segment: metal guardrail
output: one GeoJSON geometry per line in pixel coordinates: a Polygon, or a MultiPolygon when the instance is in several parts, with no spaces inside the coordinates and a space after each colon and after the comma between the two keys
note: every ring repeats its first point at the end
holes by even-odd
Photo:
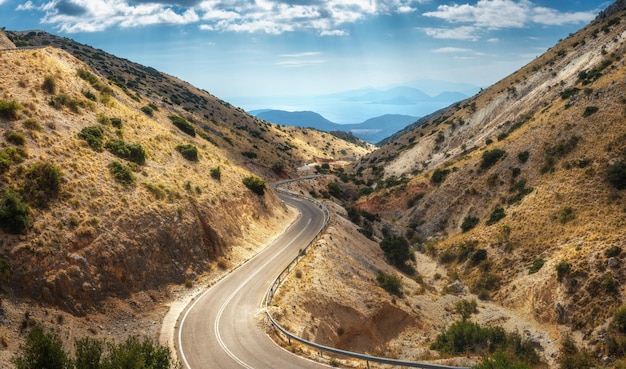
{"type": "Polygon", "coordinates": [[[278,192],[290,196],[296,197],[313,203],[319,207],[325,214],[325,218],[324,225],[309,244],[299,252],[299,253],[281,272],[272,283],[266,295],[265,302],[266,313],[272,324],[275,327],[285,335],[290,343],[292,339],[317,350],[321,353],[326,352],[347,357],[364,360],[369,368],[369,363],[372,362],[397,366],[427,369],[469,369],[466,367],[446,366],[442,365],[385,358],[347,351],[315,343],[297,336],[289,332],[278,323],[272,316],[269,308],[275,294],[288,275],[294,268],[305,254],[309,247],[314,244],[325,229],[330,219],[330,211],[323,203],[311,197],[306,196],[278,187],[284,184],[301,180],[313,178],[318,176],[310,176],[274,183],[271,187],[278,192]]]}

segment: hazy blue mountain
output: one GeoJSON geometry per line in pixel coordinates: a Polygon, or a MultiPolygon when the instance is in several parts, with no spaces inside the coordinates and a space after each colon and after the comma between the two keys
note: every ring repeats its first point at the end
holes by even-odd
{"type": "Polygon", "coordinates": [[[258,109],[249,112],[250,114],[267,121],[277,124],[302,127],[309,127],[328,132],[333,131],[339,131],[350,132],[357,137],[363,140],[374,144],[380,141],[416,121],[418,117],[398,114],[388,114],[369,119],[361,123],[353,124],[338,124],[330,121],[319,114],[311,111],[298,111],[292,112],[280,110],[258,109]]]}
{"type": "Polygon", "coordinates": [[[255,114],[249,112],[253,115],[259,118],[276,124],[301,127],[309,127],[324,131],[343,130],[341,125],[328,120],[319,114],[311,111],[294,111],[294,112],[279,110],[265,110],[255,114]]]}

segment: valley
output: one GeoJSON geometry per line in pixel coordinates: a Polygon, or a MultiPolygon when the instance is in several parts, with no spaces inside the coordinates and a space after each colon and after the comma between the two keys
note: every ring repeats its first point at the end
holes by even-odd
{"type": "MultiPolygon", "coordinates": [[[[626,1],[617,1],[581,30],[567,37],[518,71],[473,96],[425,116],[383,140],[377,147],[357,139],[312,129],[269,123],[177,78],[67,39],[38,31],[3,32],[2,43],[38,47],[0,51],[0,226],[1,305],[0,314],[0,366],[9,367],[32,327],[41,326],[61,337],[63,348],[72,353],[75,338],[90,337],[118,341],[140,334],[175,349],[172,329],[185,306],[263,250],[300,216],[269,185],[305,173],[321,175],[288,184],[288,190],[320,200],[331,210],[331,222],[284,283],[269,309],[291,333],[321,344],[378,356],[459,366],[537,368],[623,367],[626,363],[624,240],[626,236],[626,64],[626,1]],[[462,335],[462,348],[452,344],[462,335]]],[[[319,353],[286,340],[269,327],[260,309],[252,324],[290,352],[339,367],[365,367],[363,363],[339,357],[319,357],[319,353]]]]}

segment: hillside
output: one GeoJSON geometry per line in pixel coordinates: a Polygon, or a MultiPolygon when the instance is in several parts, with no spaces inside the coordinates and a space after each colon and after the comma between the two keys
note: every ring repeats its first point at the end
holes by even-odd
{"type": "Polygon", "coordinates": [[[158,323],[169,303],[180,291],[217,277],[256,253],[277,231],[283,229],[296,215],[283,206],[268,183],[297,174],[297,168],[306,164],[358,158],[370,150],[366,145],[356,145],[319,131],[282,127],[258,120],[205,92],[173,77],[71,41],[40,32],[8,32],[8,36],[17,46],[46,45],[39,48],[0,50],[0,184],[0,260],[2,295],[0,302],[0,366],[5,367],[23,339],[24,330],[37,321],[59,333],[69,349],[76,337],[91,336],[117,340],[133,334],[158,336],[158,323]]]}
{"type": "MultiPolygon", "coordinates": [[[[428,116],[386,141],[384,145],[326,183],[311,184],[304,192],[320,193],[332,189],[334,201],[342,205],[328,233],[286,287],[279,313],[291,330],[319,342],[370,353],[414,360],[430,360],[441,356],[429,347],[438,334],[460,317],[454,310],[460,300],[478,300],[478,312],[472,320],[488,326],[502,326],[533,344],[548,367],[594,367],[620,367],[624,364],[622,324],[614,321],[614,313],[625,304],[624,243],[626,236],[626,86],[626,2],[618,1],[585,28],[565,39],[520,70],[474,96],[428,116]],[[390,234],[408,239],[415,252],[415,275],[405,274],[387,263],[378,243],[390,234]],[[397,275],[403,284],[400,296],[387,295],[377,281],[377,270],[397,275]],[[565,343],[571,338],[575,348],[565,343]]],[[[462,354],[472,362],[472,352],[462,354]]]]}

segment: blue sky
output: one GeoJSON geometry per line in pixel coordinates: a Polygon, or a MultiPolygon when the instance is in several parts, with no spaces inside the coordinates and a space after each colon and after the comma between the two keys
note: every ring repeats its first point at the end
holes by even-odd
{"type": "Polygon", "coordinates": [[[0,0],[0,25],[9,30],[40,29],[70,38],[181,78],[227,101],[236,101],[248,96],[286,96],[317,95],[367,87],[383,88],[424,79],[468,83],[485,88],[519,68],[589,22],[613,1],[595,0],[440,0],[84,0],[0,0]]]}

